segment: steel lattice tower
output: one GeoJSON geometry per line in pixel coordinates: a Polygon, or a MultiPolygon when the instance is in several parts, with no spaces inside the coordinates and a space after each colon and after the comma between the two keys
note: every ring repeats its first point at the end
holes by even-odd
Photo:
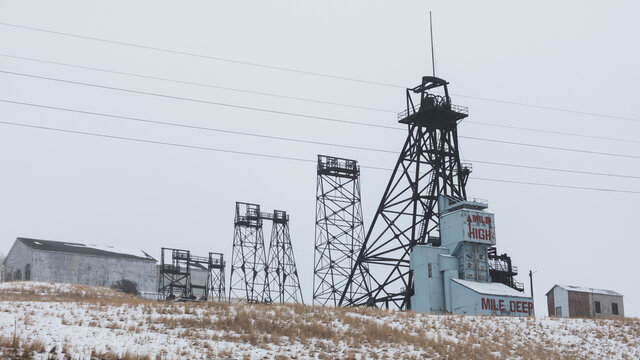
{"type": "Polygon", "coordinates": [[[402,309],[411,309],[410,298],[413,293],[413,283],[409,268],[409,255],[414,245],[429,243],[439,247],[439,228],[438,195],[443,194],[460,199],[466,199],[465,185],[471,169],[461,163],[458,148],[457,123],[468,115],[467,108],[452,105],[446,81],[436,77],[424,76],[420,85],[406,90],[407,109],[398,115],[400,123],[407,124],[408,134],[388,184],[341,297],[340,305],[395,307],[402,309]],[[365,288],[364,294],[349,301],[348,296],[354,287],[365,288]],[[430,93],[433,89],[443,90],[443,96],[430,93]],[[419,103],[414,104],[413,96],[419,96],[419,103]],[[366,283],[369,276],[371,283],[366,283]]]}
{"type": "MultiPolygon", "coordinates": [[[[314,257],[313,302],[323,305],[338,305],[339,301],[364,240],[364,227],[362,214],[360,188],[360,171],[357,161],[329,156],[318,155],[317,174],[316,209],[316,229],[314,257]]],[[[344,300],[349,303],[353,301],[356,296],[363,295],[357,287],[351,287],[344,300]]]]}
{"type": "Polygon", "coordinates": [[[225,268],[226,264],[222,253],[214,253],[210,252],[208,259],[208,274],[206,294],[208,300],[224,301],[225,297],[225,268]]]}
{"type": "Polygon", "coordinates": [[[289,217],[285,211],[275,210],[271,218],[273,221],[269,250],[268,275],[267,287],[265,289],[265,301],[283,303],[292,301],[303,303],[303,299],[292,246],[290,237],[289,226],[289,217]]]}
{"type": "Polygon", "coordinates": [[[161,257],[160,274],[158,288],[158,292],[162,294],[164,299],[168,300],[177,298],[186,299],[191,298],[192,294],[191,281],[190,252],[187,250],[168,248],[161,248],[161,257]]]}
{"type": "Polygon", "coordinates": [[[236,210],[234,224],[234,235],[232,255],[232,264],[230,276],[230,284],[229,299],[243,299],[249,302],[263,302],[266,288],[267,272],[267,262],[262,227],[262,218],[259,205],[240,202],[236,202],[236,210]]]}

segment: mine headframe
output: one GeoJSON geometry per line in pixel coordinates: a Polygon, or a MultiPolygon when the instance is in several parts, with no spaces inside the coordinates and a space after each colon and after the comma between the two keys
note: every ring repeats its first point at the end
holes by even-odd
{"type": "Polygon", "coordinates": [[[407,125],[407,137],[363,244],[342,294],[340,305],[410,308],[409,300],[413,292],[412,276],[409,270],[409,255],[416,244],[430,243],[439,247],[439,224],[438,195],[442,194],[459,199],[466,199],[465,187],[471,170],[470,166],[462,164],[460,159],[457,130],[458,123],[468,116],[468,108],[451,104],[447,81],[436,77],[424,76],[420,85],[406,90],[406,110],[398,114],[399,123],[407,125]],[[363,294],[349,300],[347,294],[363,294]]]}
{"type": "Polygon", "coordinates": [[[207,256],[195,256],[191,255],[189,259],[190,270],[199,269],[206,272],[206,278],[199,275],[197,282],[194,276],[191,276],[191,295],[193,299],[204,300],[213,300],[222,301],[225,297],[225,283],[224,279],[225,267],[225,262],[222,253],[209,252],[207,256]],[[198,290],[198,297],[195,290],[198,290]]]}
{"type": "Polygon", "coordinates": [[[220,300],[224,299],[225,289],[224,274],[225,264],[222,253],[209,253],[209,257],[197,256],[192,255],[189,250],[169,248],[161,248],[161,263],[159,271],[159,291],[166,300],[220,300]],[[203,276],[193,276],[196,269],[207,272],[206,278],[203,276]]]}
{"type": "Polygon", "coordinates": [[[190,252],[187,250],[162,247],[161,250],[161,259],[159,283],[159,291],[165,300],[182,299],[188,299],[192,297],[191,276],[190,252]]]}
{"type": "Polygon", "coordinates": [[[289,226],[289,216],[285,211],[279,210],[275,210],[269,217],[273,224],[270,240],[267,275],[267,282],[265,290],[265,300],[269,302],[283,303],[292,302],[296,302],[303,303],[303,299],[294,255],[291,240],[289,226]]]}
{"type": "MultiPolygon", "coordinates": [[[[363,242],[365,232],[362,213],[360,185],[360,168],[356,160],[323,155],[318,155],[317,170],[316,205],[316,223],[314,257],[313,302],[319,304],[337,306],[341,296],[363,242]]],[[[345,299],[351,299],[358,294],[348,293],[345,299]]]]}
{"type": "Polygon", "coordinates": [[[230,282],[229,302],[233,299],[245,301],[252,303],[257,302],[269,303],[274,302],[303,302],[298,275],[289,232],[289,215],[284,211],[276,210],[272,213],[259,211],[261,205],[237,202],[234,224],[234,236],[230,282]],[[272,221],[273,225],[270,241],[269,257],[267,257],[262,226],[264,220],[272,221]]]}
{"type": "Polygon", "coordinates": [[[260,210],[261,205],[241,202],[236,202],[232,256],[232,263],[230,275],[230,281],[229,302],[233,299],[246,301],[250,303],[265,302],[265,291],[267,279],[267,255],[265,250],[263,232],[262,228],[264,215],[260,210]]]}
{"type": "Polygon", "coordinates": [[[225,298],[225,271],[226,263],[224,259],[224,255],[221,253],[213,252],[209,252],[208,257],[208,265],[207,263],[208,271],[207,286],[205,292],[207,300],[223,301],[225,298]]]}

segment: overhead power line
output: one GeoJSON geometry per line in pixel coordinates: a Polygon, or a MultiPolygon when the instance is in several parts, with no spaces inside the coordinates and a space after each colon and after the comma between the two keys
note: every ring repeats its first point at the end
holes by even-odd
{"type": "Polygon", "coordinates": [[[457,137],[471,140],[489,142],[530,147],[554,150],[574,152],[590,154],[604,155],[609,156],[640,159],[640,156],[630,155],[615,153],[601,152],[586,150],[569,148],[549,146],[544,145],[532,144],[517,142],[508,141],[493,139],[488,139],[475,137],[463,136],[460,135],[457,137]]]}
{"type": "Polygon", "coordinates": [[[359,109],[368,110],[391,113],[396,113],[398,111],[371,107],[334,102],[277,94],[227,87],[204,83],[186,81],[174,79],[144,75],[101,68],[65,63],[33,58],[12,55],[0,53],[0,56],[17,59],[56,65],[87,70],[134,77],[176,83],[186,85],[196,86],[216,89],[271,97],[330,105],[359,109]]]}
{"type": "Polygon", "coordinates": [[[406,88],[399,85],[353,78],[323,73],[315,72],[257,63],[213,56],[183,51],[125,42],[69,33],[50,30],[20,25],[5,23],[0,23],[0,25],[59,35],[101,42],[118,45],[138,48],[168,53],[212,60],[236,64],[246,65],[263,68],[282,71],[329,78],[369,84],[397,88],[406,88]]]}
{"type": "MultiPolygon", "coordinates": [[[[162,52],[218,61],[251,66],[281,71],[348,81],[388,87],[405,89],[406,87],[400,85],[336,75],[325,73],[308,71],[290,68],[240,60],[219,57],[183,51],[126,42],[58,31],[15,24],[5,23],[0,22],[0,25],[28,30],[53,34],[64,36],[89,40],[118,45],[162,52]]],[[[496,99],[492,98],[466,95],[452,93],[452,95],[467,98],[483,101],[499,103],[561,112],[623,120],[640,122],[640,119],[637,118],[590,112],[581,111],[556,107],[546,106],[496,99]]]]}
{"type": "MultiPolygon", "coordinates": [[[[108,69],[59,62],[0,53],[0,56],[17,59],[68,67],[114,74],[173,83],[210,88],[228,91],[280,98],[336,106],[390,113],[397,113],[397,110],[385,109],[366,106],[326,101],[322,100],[298,97],[236,88],[227,87],[204,83],[186,81],[162,77],[158,77],[139,74],[108,69]]],[[[535,132],[568,136],[623,142],[632,143],[640,143],[640,141],[616,138],[573,133],[516,126],[484,122],[474,120],[466,123],[479,125],[535,132]]]]}
{"type": "Polygon", "coordinates": [[[617,138],[609,137],[597,136],[567,132],[539,129],[531,128],[500,124],[490,123],[479,121],[473,120],[464,123],[469,124],[475,124],[479,125],[503,128],[520,130],[536,132],[550,134],[570,136],[574,137],[589,138],[593,139],[613,141],[631,143],[640,143],[638,140],[633,140],[617,138]]]}
{"type": "Polygon", "coordinates": [[[0,70],[0,73],[46,80],[66,83],[85,86],[109,90],[126,92],[131,93],[150,96],[166,98],[178,100],[213,105],[232,108],[256,111],[289,116],[308,118],[319,120],[342,123],[397,130],[402,130],[401,128],[390,126],[366,123],[339,119],[288,112],[261,108],[240,105],[204,100],[149,92],[101,85],[55,78],[34,75],[0,70]]]}
{"type": "MultiPolygon", "coordinates": [[[[393,154],[395,155],[399,152],[392,150],[357,146],[292,138],[229,130],[177,123],[126,116],[74,109],[30,103],[15,101],[0,98],[0,102],[18,105],[40,108],[51,110],[62,111],[102,117],[114,118],[138,122],[200,130],[237,135],[293,142],[327,146],[393,154]]],[[[640,179],[640,176],[605,173],[544,167],[497,162],[484,161],[480,160],[466,159],[466,161],[477,163],[500,166],[504,166],[539,170],[602,176],[640,179]]]]}
{"type": "MultiPolygon", "coordinates": [[[[316,163],[316,160],[284,156],[280,156],[262,153],[239,151],[176,143],[159,141],[135,138],[89,132],[58,128],[10,122],[0,120],[0,124],[37,129],[66,133],[97,137],[135,142],[186,148],[211,151],[234,154],[260,157],[311,163],[316,163]]],[[[605,188],[585,187],[555,184],[551,184],[487,178],[473,178],[476,180],[498,182],[537,186],[576,189],[583,190],[607,192],[636,194],[640,194],[640,191],[635,191],[605,188]]],[[[361,166],[361,168],[388,171],[392,171],[394,169],[369,166],[361,166]]]]}
{"type": "MultiPolygon", "coordinates": [[[[63,79],[40,76],[36,75],[0,70],[0,73],[33,78],[66,83],[116,91],[121,91],[131,93],[172,99],[240,109],[264,112],[274,114],[308,118],[318,120],[381,128],[405,131],[404,129],[393,126],[389,126],[360,122],[333,118],[310,115],[246,106],[183,97],[150,92],[107,86],[63,79]]],[[[572,152],[602,155],[607,156],[640,159],[640,156],[603,152],[599,152],[586,150],[567,148],[524,143],[492,139],[480,138],[465,136],[458,136],[462,138],[478,141],[499,143],[513,145],[572,152]]]]}

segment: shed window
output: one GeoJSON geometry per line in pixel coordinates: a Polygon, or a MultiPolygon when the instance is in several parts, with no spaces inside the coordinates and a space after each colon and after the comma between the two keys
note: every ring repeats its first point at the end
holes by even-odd
{"type": "Polygon", "coordinates": [[[601,310],[600,301],[595,301],[595,313],[601,313],[601,310]]]}
{"type": "Polygon", "coordinates": [[[618,308],[618,304],[616,303],[612,303],[612,314],[615,315],[619,315],[618,308]]]}

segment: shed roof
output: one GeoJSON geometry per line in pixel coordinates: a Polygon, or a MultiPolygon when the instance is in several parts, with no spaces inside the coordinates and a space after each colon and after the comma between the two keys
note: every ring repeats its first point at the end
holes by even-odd
{"type": "MultiPolygon", "coordinates": [[[[599,289],[593,288],[576,286],[566,285],[554,285],[554,287],[557,286],[565,290],[570,291],[599,294],[606,295],[619,296],[623,296],[623,295],[617,292],[610,290],[599,289]]],[[[553,290],[553,286],[552,289],[547,292],[547,294],[553,290]]]]}
{"type": "Polygon", "coordinates": [[[78,243],[53,241],[27,238],[18,238],[17,240],[21,241],[27,246],[35,250],[59,252],[87,255],[102,256],[106,257],[123,258],[153,261],[157,261],[143,250],[133,249],[118,248],[107,246],[90,245],[78,243]]]}
{"type": "Polygon", "coordinates": [[[501,296],[520,297],[530,297],[523,293],[516,290],[508,286],[501,283],[484,283],[452,278],[451,280],[472,290],[476,292],[481,294],[501,296]]]}

